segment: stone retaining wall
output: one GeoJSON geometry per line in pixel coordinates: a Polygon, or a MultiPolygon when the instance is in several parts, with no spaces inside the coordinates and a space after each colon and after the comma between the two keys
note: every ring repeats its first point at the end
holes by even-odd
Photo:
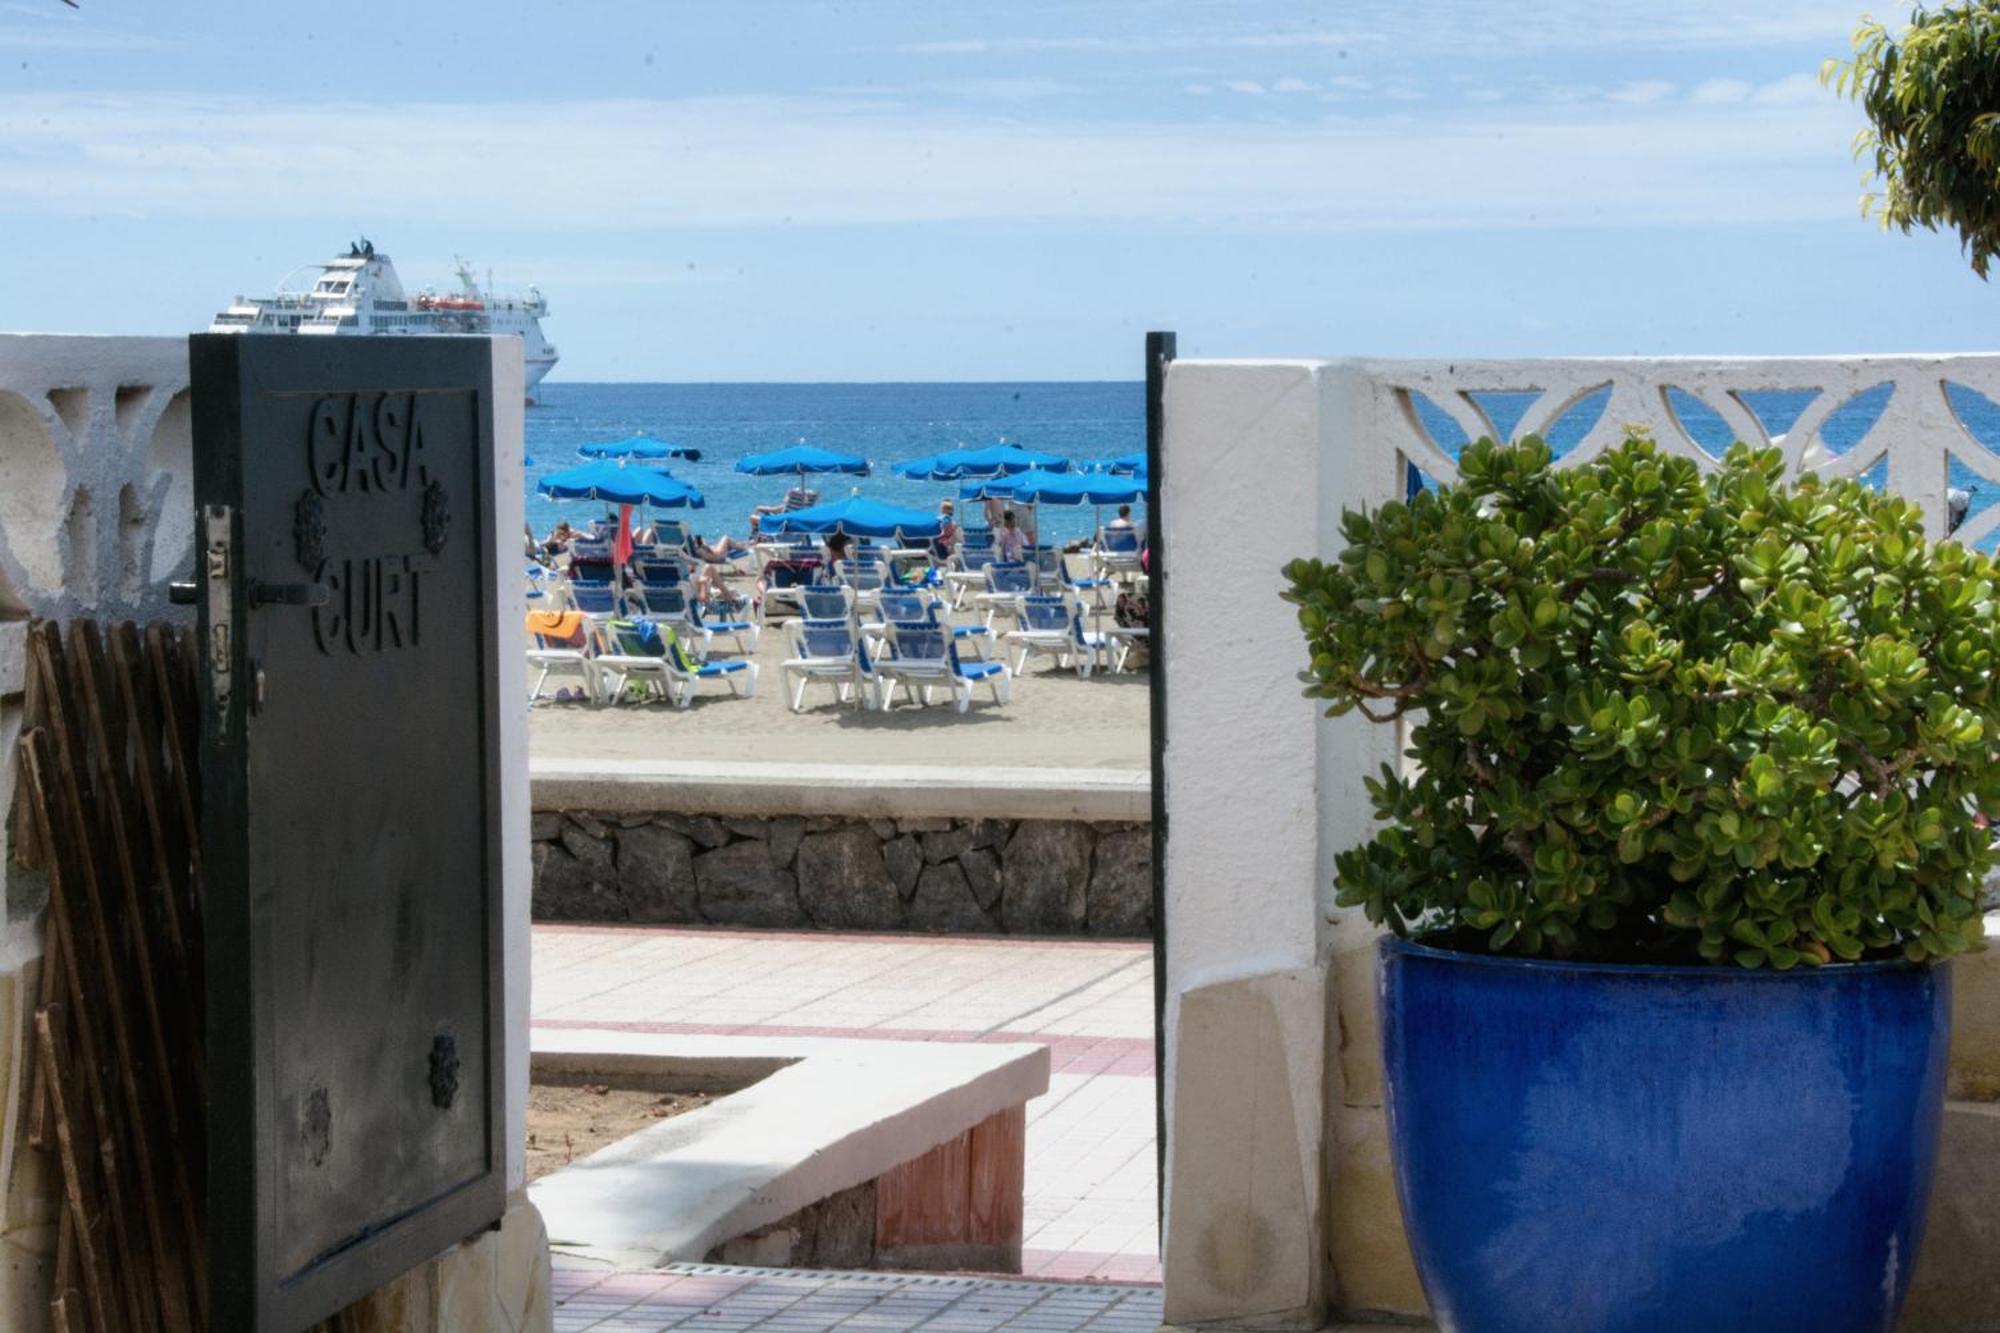
{"type": "Polygon", "coordinates": [[[536,921],[707,924],[768,928],[1147,937],[1151,936],[1151,832],[1146,824],[1040,820],[794,816],[739,818],[677,813],[537,812],[533,816],[533,910],[536,921]]]}

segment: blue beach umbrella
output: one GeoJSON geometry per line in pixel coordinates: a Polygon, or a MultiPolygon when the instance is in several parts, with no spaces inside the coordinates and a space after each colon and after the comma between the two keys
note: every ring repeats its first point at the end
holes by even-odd
{"type": "Polygon", "coordinates": [[[754,476],[796,474],[798,489],[805,490],[805,474],[841,474],[867,476],[871,468],[865,458],[807,444],[802,441],[796,445],[769,452],[744,456],[735,463],[735,471],[754,476]]]}
{"type": "Polygon", "coordinates": [[[1147,454],[1143,451],[1136,451],[1102,461],[1096,466],[1099,472],[1120,476],[1145,476],[1148,467],[1147,454]]]}
{"type": "Polygon", "coordinates": [[[1061,457],[1006,444],[972,449],[957,449],[896,464],[893,470],[901,476],[917,480],[954,481],[976,478],[991,478],[1038,469],[1065,473],[1071,469],[1070,461],[1061,457]]]}
{"type": "Polygon", "coordinates": [[[700,449],[672,444],[642,435],[634,435],[622,441],[586,444],[579,447],[577,452],[584,457],[654,461],[673,459],[683,459],[691,462],[700,461],[702,455],[700,449]]]}
{"type": "Polygon", "coordinates": [[[699,491],[662,470],[648,467],[627,467],[612,460],[599,460],[551,474],[541,480],[537,488],[540,493],[559,500],[579,499],[618,504],[640,504],[663,508],[702,508],[706,504],[699,491]]]}
{"type": "Polygon", "coordinates": [[[776,475],[787,473],[839,473],[866,476],[870,470],[866,459],[857,456],[801,443],[786,448],[740,458],[735,465],[736,472],[757,476],[776,475]]]}
{"type": "Polygon", "coordinates": [[[864,497],[849,497],[788,512],[764,516],[760,525],[763,532],[779,535],[799,533],[814,534],[844,533],[851,536],[929,541],[941,535],[943,524],[938,516],[864,497]]]}
{"type": "Polygon", "coordinates": [[[1144,478],[1114,476],[1107,473],[1063,473],[1035,470],[982,484],[998,497],[1034,505],[1104,505],[1127,504],[1145,499],[1147,487],[1144,478]]]}

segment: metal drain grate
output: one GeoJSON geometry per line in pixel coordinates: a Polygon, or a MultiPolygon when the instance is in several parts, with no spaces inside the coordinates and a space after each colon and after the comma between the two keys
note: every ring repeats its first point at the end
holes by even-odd
{"type": "Polygon", "coordinates": [[[818,1283],[833,1289],[885,1290],[900,1287],[941,1288],[959,1290],[1010,1291],[1030,1292],[1045,1296],[1059,1293],[1105,1295],[1124,1290],[1146,1290],[1154,1284],[1102,1282],[1082,1283],[1043,1281],[1021,1277],[879,1272],[864,1270],[808,1270],[697,1263],[668,1264],[655,1271],[683,1276],[706,1276],[818,1283]]]}

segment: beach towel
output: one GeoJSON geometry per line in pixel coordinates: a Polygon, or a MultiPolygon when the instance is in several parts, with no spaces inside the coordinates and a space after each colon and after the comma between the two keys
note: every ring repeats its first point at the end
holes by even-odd
{"type": "Polygon", "coordinates": [[[660,625],[650,618],[636,617],[632,619],[613,622],[614,631],[629,633],[645,655],[663,657],[666,653],[666,643],[660,625]]]}
{"type": "Polygon", "coordinates": [[[580,643],[585,617],[580,611],[531,611],[526,614],[525,627],[527,632],[549,642],[575,645],[580,643]]]}

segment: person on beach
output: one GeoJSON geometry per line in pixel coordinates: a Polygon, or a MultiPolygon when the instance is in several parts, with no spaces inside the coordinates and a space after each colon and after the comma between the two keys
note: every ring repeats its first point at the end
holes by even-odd
{"type": "Polygon", "coordinates": [[[1118,507],[1115,517],[1106,525],[1107,529],[1129,529],[1134,527],[1131,516],[1131,506],[1127,503],[1118,507]]]}
{"type": "Polygon", "coordinates": [[[578,535],[567,520],[559,520],[542,544],[542,549],[551,556],[559,555],[567,551],[578,535]]]}
{"type": "Polygon", "coordinates": [[[826,538],[818,581],[824,583],[838,583],[838,565],[851,558],[849,537],[844,532],[835,531],[826,538]]]}
{"type": "Polygon", "coordinates": [[[931,543],[932,555],[940,562],[949,560],[958,543],[961,534],[955,519],[954,502],[948,498],[941,501],[939,515],[942,525],[940,533],[931,543]]]}
{"type": "Polygon", "coordinates": [[[694,596],[703,603],[722,601],[735,602],[735,595],[726,587],[725,578],[728,573],[744,572],[735,562],[751,554],[751,548],[727,534],[721,534],[712,544],[697,534],[690,537],[687,550],[696,562],[691,581],[694,596]]]}
{"type": "Polygon", "coordinates": [[[1015,511],[1006,508],[1001,515],[1001,522],[995,537],[996,558],[1001,562],[1017,563],[1024,560],[1027,542],[1026,533],[1018,526],[1015,511]]]}

